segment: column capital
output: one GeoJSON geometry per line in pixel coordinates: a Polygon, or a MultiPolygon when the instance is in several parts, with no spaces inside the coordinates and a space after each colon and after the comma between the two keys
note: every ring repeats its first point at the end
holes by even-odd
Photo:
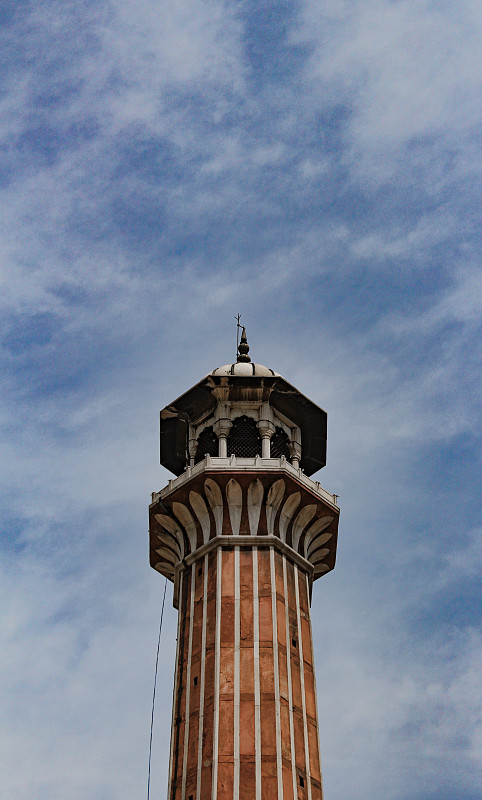
{"type": "Polygon", "coordinates": [[[213,429],[218,438],[223,437],[227,437],[233,424],[231,419],[227,418],[220,418],[215,421],[213,425],[213,429]]]}
{"type": "Polygon", "coordinates": [[[267,438],[271,439],[275,432],[275,427],[273,423],[269,420],[265,419],[261,419],[257,424],[260,434],[262,438],[267,438]]]}

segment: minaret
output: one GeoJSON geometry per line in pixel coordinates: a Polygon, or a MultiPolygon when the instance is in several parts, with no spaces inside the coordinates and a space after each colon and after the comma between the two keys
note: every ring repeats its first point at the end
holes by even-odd
{"type": "Polygon", "coordinates": [[[310,613],[312,582],[334,568],[339,511],[335,497],[308,477],[326,464],[326,413],[275,372],[251,361],[244,328],[235,363],[217,368],[160,413],[161,464],[176,475],[161,492],[153,494],[150,509],[150,564],[174,583],[174,605],[178,610],[178,631],[172,718],[168,800],[293,800],[297,798],[319,800],[323,797],[310,613]]]}

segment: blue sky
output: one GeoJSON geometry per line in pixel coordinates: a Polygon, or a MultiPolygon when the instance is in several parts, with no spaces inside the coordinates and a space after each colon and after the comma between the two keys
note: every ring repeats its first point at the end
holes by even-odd
{"type": "MultiPolygon", "coordinates": [[[[482,795],[480,520],[480,155],[482,6],[474,0],[302,0],[255,3],[241,0],[70,0],[25,0],[0,5],[1,268],[2,438],[0,589],[1,604],[0,739],[2,796],[9,800],[56,800],[68,793],[71,800],[128,800],[145,795],[153,671],[163,580],[147,566],[147,510],[149,499],[170,477],[158,464],[158,410],[214,368],[234,358],[236,313],[242,313],[254,359],[280,372],[328,412],[328,466],[315,477],[339,496],[342,509],[337,569],[315,585],[312,607],[326,800],[478,800],[482,795]]],[[[161,652],[150,796],[165,797],[176,618],[169,588],[161,652]]]]}

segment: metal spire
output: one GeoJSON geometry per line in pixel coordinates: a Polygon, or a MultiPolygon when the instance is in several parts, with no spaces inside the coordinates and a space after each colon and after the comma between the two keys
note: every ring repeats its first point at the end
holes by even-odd
{"type": "Polygon", "coordinates": [[[247,341],[246,330],[243,326],[240,343],[238,347],[237,362],[249,362],[252,360],[248,354],[250,349],[247,341]]]}

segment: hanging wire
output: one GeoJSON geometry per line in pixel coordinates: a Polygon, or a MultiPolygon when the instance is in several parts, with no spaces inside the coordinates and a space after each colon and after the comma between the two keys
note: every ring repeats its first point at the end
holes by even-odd
{"type": "Polygon", "coordinates": [[[149,751],[148,770],[147,793],[147,800],[149,800],[150,792],[151,761],[152,750],[153,728],[154,717],[155,699],[159,657],[161,633],[167,584],[168,579],[166,577],[165,581],[162,604],[160,618],[159,633],[158,638],[154,680],[152,703],[149,751]]]}

